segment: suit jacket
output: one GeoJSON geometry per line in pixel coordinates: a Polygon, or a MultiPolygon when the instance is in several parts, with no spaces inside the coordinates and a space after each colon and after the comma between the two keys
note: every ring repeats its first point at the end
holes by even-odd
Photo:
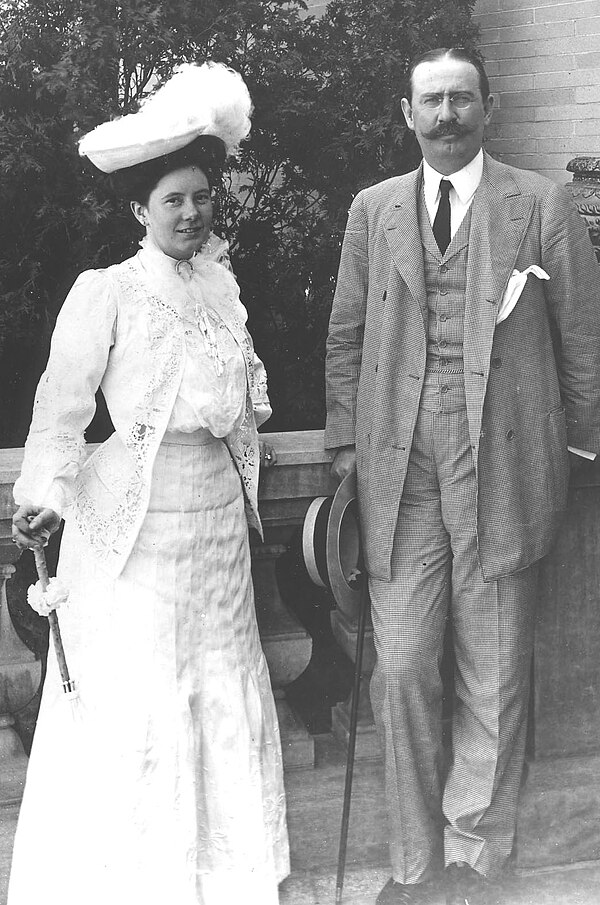
{"type": "MultiPolygon", "coordinates": [[[[528,566],[549,551],[566,503],[569,473],[567,444],[593,451],[600,449],[600,273],[584,223],[567,192],[539,175],[500,164],[485,154],[482,180],[472,202],[464,322],[464,373],[468,422],[478,481],[478,538],[480,559],[485,579],[493,579],[528,566]],[[549,282],[530,277],[516,306],[507,319],[496,326],[497,311],[513,269],[523,270],[534,263],[550,274],[549,282]]],[[[326,447],[356,444],[359,502],[368,571],[378,578],[389,579],[392,544],[425,372],[427,309],[422,244],[416,215],[422,168],[359,192],[351,206],[330,323],[326,368],[327,406],[326,447]]]]}

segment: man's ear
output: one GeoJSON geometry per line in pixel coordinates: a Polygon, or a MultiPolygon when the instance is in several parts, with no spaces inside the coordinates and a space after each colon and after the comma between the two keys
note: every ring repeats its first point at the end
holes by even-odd
{"type": "Polygon", "coordinates": [[[484,118],[485,125],[489,124],[492,116],[493,108],[495,100],[493,95],[490,94],[487,99],[484,103],[485,119],[484,118]]]}
{"type": "Polygon", "coordinates": [[[408,128],[414,131],[414,124],[411,105],[407,98],[401,98],[401,105],[402,109],[408,128]]]}

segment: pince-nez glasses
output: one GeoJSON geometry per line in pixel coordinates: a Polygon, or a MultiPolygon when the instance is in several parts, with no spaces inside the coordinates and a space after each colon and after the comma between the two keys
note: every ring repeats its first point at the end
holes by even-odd
{"type": "Polygon", "coordinates": [[[438,108],[442,105],[445,98],[447,98],[451,106],[457,109],[467,109],[474,101],[472,94],[463,93],[459,93],[444,95],[439,94],[427,95],[420,100],[420,104],[426,108],[433,110],[438,108]]]}

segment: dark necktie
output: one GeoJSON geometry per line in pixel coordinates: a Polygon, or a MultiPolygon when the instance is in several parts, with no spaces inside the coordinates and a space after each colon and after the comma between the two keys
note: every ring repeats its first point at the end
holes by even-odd
{"type": "Polygon", "coordinates": [[[443,256],[450,242],[451,235],[450,222],[450,205],[449,194],[452,184],[449,180],[442,179],[440,183],[440,199],[438,208],[433,225],[433,233],[439,248],[443,256]]]}

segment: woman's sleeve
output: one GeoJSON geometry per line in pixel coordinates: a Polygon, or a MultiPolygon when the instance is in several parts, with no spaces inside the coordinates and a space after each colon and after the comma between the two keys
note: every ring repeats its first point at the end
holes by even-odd
{"type": "Polygon", "coordinates": [[[267,377],[265,368],[262,362],[254,352],[254,384],[252,392],[252,400],[257,427],[268,420],[273,412],[268,398],[267,377]]]}
{"type": "Polygon", "coordinates": [[[95,412],[95,395],[106,369],[110,349],[114,342],[116,323],[116,303],[109,276],[103,271],[89,271],[80,275],[66,299],[59,314],[53,334],[48,362],[37,388],[31,425],[26,443],[22,470],[13,490],[16,505],[27,503],[52,508],[61,515],[72,501],[74,494],[74,481],[84,457],[85,444],[84,432],[95,412]]]}

